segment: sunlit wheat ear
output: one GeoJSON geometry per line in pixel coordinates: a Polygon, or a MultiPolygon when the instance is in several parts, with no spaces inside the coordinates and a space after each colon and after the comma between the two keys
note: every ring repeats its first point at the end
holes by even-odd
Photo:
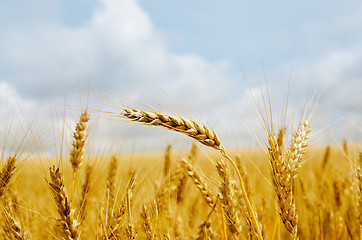
{"type": "Polygon", "coordinates": [[[230,177],[229,170],[225,162],[219,159],[216,164],[216,169],[218,173],[222,180],[219,190],[221,194],[221,200],[226,218],[227,226],[229,230],[233,235],[236,239],[239,234],[241,230],[240,212],[238,206],[238,204],[234,190],[232,187],[230,177]]]}
{"type": "Polygon", "coordinates": [[[220,140],[213,130],[211,130],[204,125],[185,119],[181,117],[170,116],[159,112],[155,112],[143,111],[131,108],[127,109],[124,109],[123,117],[142,124],[163,127],[175,131],[180,132],[196,140],[205,145],[219,150],[222,148],[220,140]]]}
{"type": "Polygon", "coordinates": [[[295,177],[300,169],[302,161],[302,157],[303,157],[308,146],[308,142],[307,141],[309,137],[308,133],[309,134],[311,130],[310,123],[310,119],[308,119],[303,122],[300,125],[296,132],[293,133],[293,137],[290,145],[288,151],[288,155],[290,167],[293,179],[295,177]]]}
{"type": "Polygon", "coordinates": [[[311,130],[309,118],[300,124],[298,129],[293,133],[293,137],[287,151],[284,150],[283,140],[285,132],[284,127],[280,130],[278,136],[274,133],[270,133],[268,138],[269,148],[269,155],[272,168],[272,174],[275,190],[277,194],[281,218],[286,228],[291,234],[294,239],[298,239],[297,223],[298,225],[298,215],[295,202],[296,197],[295,188],[295,180],[302,164],[302,158],[304,155],[308,145],[307,140],[311,130]]]}
{"type": "Polygon", "coordinates": [[[242,177],[234,161],[230,157],[227,153],[219,138],[215,133],[215,132],[204,125],[185,119],[181,117],[170,116],[163,113],[157,112],[152,112],[139,110],[131,108],[125,108],[123,113],[120,114],[120,116],[127,119],[137,123],[152,126],[161,127],[178,132],[182,133],[196,140],[202,144],[220,151],[223,157],[225,157],[232,165],[237,174],[239,181],[240,187],[242,191],[248,210],[253,219],[253,223],[257,231],[259,239],[263,239],[258,223],[257,219],[249,199],[243,182],[242,177]]]}
{"type": "Polygon", "coordinates": [[[79,224],[77,220],[74,215],[74,209],[71,209],[69,198],[65,190],[62,174],[61,174],[59,169],[54,166],[48,170],[50,170],[50,176],[51,180],[49,183],[50,188],[52,191],[57,207],[58,212],[60,216],[59,222],[62,229],[62,234],[65,239],[72,240],[79,239],[80,233],[79,224]]]}
{"type": "MultiPolygon", "coordinates": [[[[269,144],[269,155],[272,168],[272,175],[274,186],[278,199],[278,203],[280,210],[280,215],[285,226],[288,231],[292,234],[293,238],[296,238],[297,219],[295,201],[293,191],[293,179],[290,171],[289,173],[287,163],[283,159],[283,143],[282,138],[277,137],[275,134],[271,133],[268,140],[269,144]]],[[[279,131],[279,137],[281,134],[284,130],[279,131]]]]}
{"type": "Polygon", "coordinates": [[[81,167],[83,162],[84,156],[83,156],[85,149],[85,141],[89,132],[87,132],[88,122],[90,118],[86,110],[83,114],[81,114],[79,122],[76,124],[76,128],[74,133],[73,134],[72,151],[71,149],[70,156],[70,161],[72,165],[74,172],[81,167]]]}
{"type": "Polygon", "coordinates": [[[2,170],[0,174],[0,197],[2,197],[3,196],[6,189],[9,184],[11,179],[14,174],[16,167],[15,162],[16,164],[16,155],[13,156],[8,158],[5,164],[2,169],[2,170]]]}

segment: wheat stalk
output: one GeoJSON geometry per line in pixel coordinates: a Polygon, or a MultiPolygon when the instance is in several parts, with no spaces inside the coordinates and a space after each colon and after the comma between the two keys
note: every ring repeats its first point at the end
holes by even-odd
{"type": "Polygon", "coordinates": [[[249,212],[252,217],[254,226],[257,231],[259,239],[263,239],[258,223],[256,216],[252,207],[249,199],[243,182],[242,177],[235,163],[226,152],[224,147],[215,132],[204,125],[196,123],[195,121],[191,121],[181,117],[170,116],[166,114],[158,112],[143,111],[131,108],[125,108],[123,114],[122,112],[120,116],[124,118],[138,123],[152,126],[161,127],[178,132],[182,133],[188,136],[209,147],[211,147],[219,151],[232,165],[237,174],[242,192],[249,212]]]}

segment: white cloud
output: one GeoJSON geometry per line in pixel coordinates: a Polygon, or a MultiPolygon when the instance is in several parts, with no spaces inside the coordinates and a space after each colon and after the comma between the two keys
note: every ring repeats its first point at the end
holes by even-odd
{"type": "MultiPolygon", "coordinates": [[[[227,137],[233,134],[235,138],[225,142],[232,145],[236,138],[238,142],[248,144],[253,141],[246,129],[242,127],[241,119],[256,128],[255,116],[251,114],[238,115],[238,108],[245,112],[244,106],[252,105],[253,99],[240,83],[242,72],[238,72],[233,64],[227,60],[212,62],[196,54],[175,54],[170,51],[162,32],[154,26],[147,14],[135,0],[102,0],[90,19],[80,26],[68,27],[61,23],[56,1],[43,11],[48,13],[42,16],[40,11],[29,12],[28,18],[35,17],[36,21],[29,21],[23,15],[16,24],[0,22],[1,35],[0,42],[0,70],[2,74],[0,81],[11,83],[23,104],[33,102],[26,112],[37,111],[36,101],[61,101],[67,91],[78,87],[74,82],[83,82],[83,86],[87,89],[89,76],[95,84],[103,90],[111,89],[110,94],[119,93],[129,97],[140,98],[140,92],[169,110],[197,116],[197,120],[204,120],[223,136],[227,137]],[[241,126],[232,130],[230,126],[241,126]]],[[[361,61],[361,48],[336,51],[313,62],[308,62],[302,59],[296,65],[297,91],[300,96],[307,93],[307,85],[301,82],[306,79],[309,83],[314,81],[316,87],[338,89],[342,81],[347,81],[354,86],[352,95],[356,96],[358,78],[352,71],[352,76],[345,78],[361,61]]],[[[146,131],[138,126],[133,129],[139,146],[158,147],[169,140],[183,142],[183,137],[177,138],[174,134],[159,130],[146,131]],[[155,146],[149,146],[150,142],[155,146]]],[[[98,138],[99,142],[105,143],[111,134],[124,144],[124,149],[129,149],[133,143],[129,134],[129,126],[103,125],[98,138]],[[117,130],[120,126],[124,130],[117,130]]],[[[291,64],[287,63],[278,69],[267,75],[273,88],[278,88],[286,82],[291,64]],[[282,75],[287,77],[282,81],[282,75]]],[[[355,103],[351,100],[345,99],[346,95],[336,91],[332,91],[333,96],[329,99],[335,106],[344,101],[354,109],[355,103]]],[[[42,112],[38,119],[45,119],[51,125],[52,117],[42,112]]],[[[295,106],[301,99],[292,95],[291,106],[295,106]]],[[[260,87],[253,85],[252,90],[260,95],[260,87]]],[[[0,84],[0,94],[7,92],[0,84]]],[[[145,98],[141,98],[146,103],[153,103],[145,98]]],[[[58,115],[64,106],[59,106],[58,115]]],[[[345,91],[351,91],[347,84],[345,91]]],[[[7,16],[9,21],[14,17],[7,16]]],[[[70,103],[76,105],[77,101],[70,103]]]]}

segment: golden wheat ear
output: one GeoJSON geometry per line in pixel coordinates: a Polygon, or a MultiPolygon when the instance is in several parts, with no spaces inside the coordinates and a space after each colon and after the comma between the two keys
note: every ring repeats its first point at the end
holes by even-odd
{"type": "Polygon", "coordinates": [[[136,122],[147,125],[157,126],[165,128],[182,133],[190,137],[207,146],[220,150],[221,148],[221,144],[220,140],[213,130],[211,130],[204,125],[179,117],[171,116],[164,114],[160,112],[155,112],[143,111],[131,108],[127,109],[124,109],[124,112],[121,116],[136,122]]]}
{"type": "Polygon", "coordinates": [[[240,214],[238,206],[237,197],[231,183],[230,175],[229,170],[227,166],[224,161],[218,159],[216,165],[216,169],[218,173],[222,180],[221,186],[219,187],[219,191],[221,195],[221,200],[225,216],[226,216],[226,221],[228,229],[233,236],[233,237],[237,239],[241,231],[241,225],[240,214]]]}
{"type": "Polygon", "coordinates": [[[59,168],[55,168],[55,166],[49,169],[50,173],[50,179],[49,186],[52,191],[57,207],[58,212],[60,216],[59,222],[61,227],[63,238],[73,240],[79,239],[80,235],[79,223],[74,214],[74,209],[72,209],[69,198],[65,190],[63,178],[59,168]]]}
{"type": "Polygon", "coordinates": [[[295,177],[296,179],[302,163],[302,159],[308,146],[308,142],[307,141],[311,130],[310,123],[310,119],[307,119],[300,124],[298,129],[293,133],[293,137],[289,146],[288,149],[284,149],[284,138],[285,130],[283,127],[279,132],[277,136],[275,133],[270,133],[268,137],[269,149],[269,157],[271,164],[273,182],[280,210],[280,215],[285,227],[294,239],[298,239],[298,214],[296,206],[295,177]]]}
{"type": "Polygon", "coordinates": [[[74,133],[73,134],[73,138],[72,147],[73,147],[70,153],[70,161],[74,171],[75,171],[81,167],[83,163],[84,156],[83,156],[85,149],[85,141],[88,135],[87,129],[88,125],[88,122],[90,118],[86,110],[83,114],[81,114],[79,121],[76,125],[76,128],[74,133]]]}

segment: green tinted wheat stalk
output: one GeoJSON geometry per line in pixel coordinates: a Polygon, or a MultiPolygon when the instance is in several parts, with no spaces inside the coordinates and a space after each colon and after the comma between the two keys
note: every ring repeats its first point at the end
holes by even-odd
{"type": "Polygon", "coordinates": [[[215,149],[219,151],[232,165],[237,174],[241,189],[249,212],[252,217],[254,224],[258,234],[259,239],[263,239],[261,232],[259,228],[258,223],[249,199],[243,182],[242,177],[234,161],[229,157],[215,132],[204,125],[196,123],[195,121],[191,121],[181,117],[170,116],[164,113],[156,112],[143,111],[131,108],[125,108],[123,113],[120,116],[127,119],[137,123],[152,126],[165,128],[171,130],[182,133],[196,140],[202,144],[215,149]]]}

